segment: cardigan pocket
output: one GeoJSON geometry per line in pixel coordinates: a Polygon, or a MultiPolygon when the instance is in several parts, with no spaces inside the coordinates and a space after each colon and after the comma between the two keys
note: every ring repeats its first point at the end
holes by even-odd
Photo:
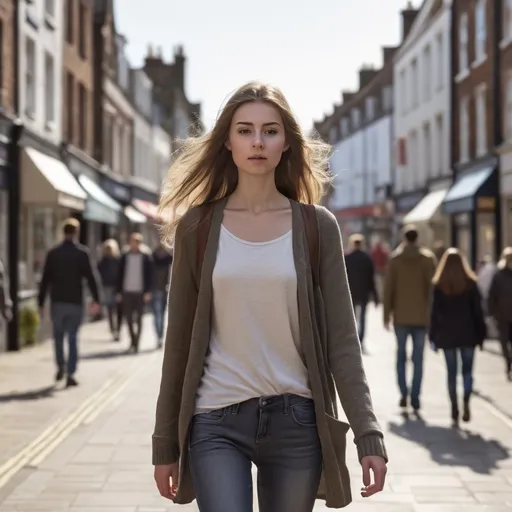
{"type": "Polygon", "coordinates": [[[348,469],[346,465],[346,436],[350,428],[349,424],[343,421],[337,419],[327,413],[325,414],[329,430],[331,441],[334,451],[334,455],[336,460],[340,482],[342,487],[344,500],[346,504],[350,503],[351,499],[350,477],[348,469]]]}

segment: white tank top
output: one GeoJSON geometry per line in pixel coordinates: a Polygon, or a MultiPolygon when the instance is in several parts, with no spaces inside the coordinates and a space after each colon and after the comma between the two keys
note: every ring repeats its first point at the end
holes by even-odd
{"type": "Polygon", "coordinates": [[[256,397],[291,393],[310,398],[311,394],[307,372],[303,359],[300,344],[297,296],[297,277],[294,263],[291,231],[276,239],[266,242],[248,242],[237,237],[221,226],[218,251],[212,278],[213,290],[211,339],[202,379],[196,401],[196,414],[232,405],[256,397]]]}

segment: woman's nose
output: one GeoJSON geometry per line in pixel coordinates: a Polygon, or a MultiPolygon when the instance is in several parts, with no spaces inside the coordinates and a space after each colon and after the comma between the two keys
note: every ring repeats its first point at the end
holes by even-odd
{"type": "Polygon", "coordinates": [[[257,134],[255,137],[255,139],[253,141],[253,147],[256,148],[261,148],[263,147],[263,143],[261,135],[257,134]]]}

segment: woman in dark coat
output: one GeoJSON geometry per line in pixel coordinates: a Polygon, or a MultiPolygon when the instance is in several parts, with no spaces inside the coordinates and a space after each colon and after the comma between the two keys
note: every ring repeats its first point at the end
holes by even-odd
{"type": "Polygon", "coordinates": [[[464,389],[464,396],[463,421],[470,421],[470,415],[469,403],[473,385],[473,370],[474,352],[476,345],[481,347],[486,336],[486,326],[482,306],[482,300],[477,283],[477,277],[470,268],[466,259],[458,249],[450,248],[443,255],[433,280],[433,298],[429,336],[435,350],[442,349],[445,356],[447,368],[448,391],[451,403],[453,424],[458,424],[459,412],[457,393],[457,381],[459,357],[462,363],[462,373],[464,389]]]}

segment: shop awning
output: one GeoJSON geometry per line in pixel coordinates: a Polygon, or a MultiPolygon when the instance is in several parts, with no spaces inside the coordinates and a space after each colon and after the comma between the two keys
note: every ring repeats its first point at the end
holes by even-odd
{"type": "Polygon", "coordinates": [[[454,183],[444,199],[443,206],[445,213],[450,214],[469,212],[474,210],[477,196],[485,195],[494,196],[496,192],[495,188],[496,184],[492,182],[491,178],[494,171],[494,167],[488,167],[462,176],[454,183]]]}
{"type": "Polygon", "coordinates": [[[440,190],[429,192],[404,218],[403,221],[404,224],[425,223],[435,220],[441,212],[441,206],[448,191],[448,189],[444,189],[440,190]]]}
{"type": "Polygon", "coordinates": [[[139,199],[133,199],[132,203],[136,209],[140,211],[143,214],[149,219],[156,221],[160,221],[160,217],[158,213],[158,206],[155,204],[148,201],[143,200],[139,199]]]}
{"type": "Polygon", "coordinates": [[[142,224],[146,223],[147,219],[146,216],[141,213],[131,206],[127,205],[124,209],[124,213],[125,215],[131,223],[138,224],[142,224]]]}
{"type": "Polygon", "coordinates": [[[105,224],[115,225],[119,224],[122,207],[113,199],[97,184],[86,175],[82,174],[77,179],[88,195],[85,210],[83,214],[84,219],[105,224]]]}
{"type": "Polygon", "coordinates": [[[58,160],[30,147],[25,147],[22,153],[21,191],[22,201],[27,204],[47,206],[59,206],[79,211],[84,211],[86,204],[87,195],[64,163],[58,160]]]}

